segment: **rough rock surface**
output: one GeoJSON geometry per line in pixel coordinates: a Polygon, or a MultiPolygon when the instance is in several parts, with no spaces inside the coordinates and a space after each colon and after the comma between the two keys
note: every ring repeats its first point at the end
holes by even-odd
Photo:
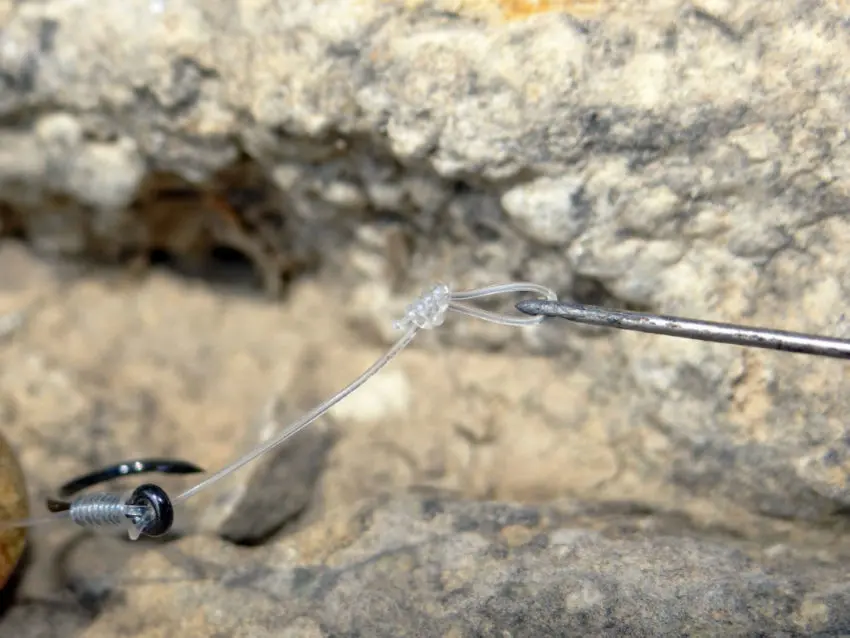
{"type": "MultiPolygon", "coordinates": [[[[312,431],[190,502],[172,542],[128,544],[110,536],[91,536],[70,526],[40,527],[31,532],[33,553],[0,624],[0,635],[80,637],[186,635],[280,636],[409,635],[549,635],[581,631],[617,635],[751,635],[758,627],[772,635],[831,635],[846,626],[847,580],[840,566],[850,558],[846,523],[836,518],[829,527],[753,516],[696,498],[686,503],[691,512],[677,512],[613,463],[631,449],[587,428],[583,438],[540,415],[557,410],[566,392],[531,393],[531,380],[564,374],[560,364],[548,358],[423,348],[408,351],[312,431]],[[605,500],[608,504],[513,505],[464,501],[462,497],[549,500],[574,492],[605,500]]],[[[120,274],[80,273],[33,258],[18,244],[0,245],[0,271],[8,284],[0,297],[15,326],[1,344],[0,404],[3,430],[18,449],[37,503],[74,474],[123,459],[154,455],[179,456],[213,470],[262,439],[294,413],[347,382],[382,351],[337,316],[319,313],[328,283],[300,283],[281,306],[156,271],[141,284],[120,274]]],[[[187,483],[182,479],[162,483],[173,491],[187,483]]],[[[601,408],[584,406],[580,414],[604,414],[601,408]]]]}
{"type": "MultiPolygon", "coordinates": [[[[850,146],[847,126],[850,41],[846,3],[806,0],[773,3],[663,0],[651,3],[323,0],[134,0],[86,2],[0,0],[0,225],[4,234],[24,236],[42,254],[139,261],[164,254],[197,273],[211,255],[243,254],[271,295],[287,294],[279,307],[155,275],[142,287],[103,276],[66,276],[14,253],[33,283],[8,294],[14,334],[0,343],[0,416],[38,494],[78,471],[138,453],[180,453],[211,469],[261,438],[263,406],[287,391],[301,396],[290,407],[328,395],[370,364],[391,338],[390,321],[423,285],[443,277],[461,288],[522,278],[549,285],[565,296],[667,312],[825,333],[848,334],[850,263],[842,251],[850,236],[850,146]],[[283,284],[315,268],[320,275],[285,289],[283,284]]],[[[523,332],[452,319],[336,412],[325,426],[340,434],[328,452],[320,440],[292,499],[262,523],[267,532],[295,519],[311,520],[358,499],[427,484],[479,498],[543,502],[565,496],[633,501],[687,512],[705,526],[716,520],[750,534],[759,515],[841,528],[850,504],[847,368],[838,362],[552,324],[523,332]]],[[[193,515],[211,530],[247,514],[239,494],[274,503],[276,463],[236,477],[232,495],[199,495],[193,515]],[[273,491],[261,497],[245,489],[252,479],[273,491]]],[[[42,557],[60,545],[53,532],[44,532],[42,557]]],[[[36,565],[27,584],[54,582],[36,565]]],[[[826,610],[826,589],[804,608],[826,610]]]]}
{"type": "Polygon", "coordinates": [[[795,547],[779,545],[767,550],[716,531],[714,540],[688,538],[688,520],[625,506],[596,507],[578,504],[545,507],[465,502],[430,495],[395,500],[335,517],[282,541],[247,551],[206,536],[187,537],[164,549],[137,546],[131,559],[122,567],[119,582],[97,585],[81,571],[77,587],[91,590],[97,605],[87,610],[71,605],[44,613],[47,601],[25,600],[0,622],[4,635],[47,635],[52,623],[79,624],[81,638],[178,635],[190,638],[218,635],[255,637],[386,636],[663,636],[835,636],[847,631],[850,582],[842,566],[800,555],[795,547]]]}
{"type": "MultiPolygon", "coordinates": [[[[599,4],[510,2],[247,1],[7,2],[0,4],[0,190],[8,229],[23,232],[39,250],[115,258],[161,250],[193,263],[223,245],[254,262],[268,289],[277,293],[285,279],[316,265],[340,271],[330,297],[356,290],[351,312],[387,338],[385,316],[425,283],[444,277],[462,287],[523,277],[548,284],[559,292],[671,312],[835,334],[848,300],[849,263],[841,251],[850,230],[846,216],[850,157],[846,123],[848,39],[846,5],[825,0],[770,3],[720,1],[599,4]]],[[[616,463],[683,494],[729,499],[749,509],[783,517],[822,518],[848,506],[845,366],[833,362],[628,334],[588,340],[584,332],[558,326],[524,335],[540,351],[557,352],[588,375],[583,393],[618,404],[620,416],[594,425],[612,440],[630,439],[631,456],[616,463]]],[[[500,348],[514,333],[465,323],[444,330],[468,344],[500,348]]],[[[561,429],[581,428],[592,416],[557,415],[561,429]]],[[[581,414],[590,397],[575,401],[581,414]]]]}

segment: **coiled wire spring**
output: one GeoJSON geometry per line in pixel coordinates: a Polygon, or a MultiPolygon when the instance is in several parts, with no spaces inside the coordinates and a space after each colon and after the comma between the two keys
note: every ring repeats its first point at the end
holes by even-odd
{"type": "Polygon", "coordinates": [[[139,519],[144,516],[146,508],[142,506],[131,506],[126,503],[126,499],[119,494],[103,492],[84,495],[77,498],[70,502],[69,514],[72,521],[79,526],[87,528],[97,528],[113,526],[118,527],[130,520],[139,519]]]}

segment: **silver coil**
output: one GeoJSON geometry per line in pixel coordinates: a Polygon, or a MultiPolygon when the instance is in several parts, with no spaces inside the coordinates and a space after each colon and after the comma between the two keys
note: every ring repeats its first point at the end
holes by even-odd
{"type": "Polygon", "coordinates": [[[96,493],[88,495],[80,496],[72,502],[69,511],[70,517],[73,522],[81,527],[90,528],[113,526],[121,526],[126,519],[126,506],[121,495],[110,493],[96,493]]]}

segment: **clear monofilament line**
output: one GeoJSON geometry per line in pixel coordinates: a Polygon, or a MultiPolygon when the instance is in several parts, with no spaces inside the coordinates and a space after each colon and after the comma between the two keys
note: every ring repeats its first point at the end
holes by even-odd
{"type": "Polygon", "coordinates": [[[289,439],[297,434],[339,402],[351,394],[387,364],[407,346],[416,335],[418,328],[414,326],[410,328],[392,347],[389,351],[350,384],[285,429],[281,434],[253,450],[231,464],[215,473],[196,485],[180,494],[174,499],[175,503],[188,499],[207,487],[282,444],[289,439]]]}
{"type": "Polygon", "coordinates": [[[397,329],[404,329],[405,333],[387,353],[350,384],[285,429],[280,435],[261,445],[237,460],[176,497],[174,503],[184,501],[259,457],[279,446],[297,434],[361,386],[400,353],[413,340],[419,329],[432,329],[443,324],[447,310],[454,310],[460,313],[504,325],[524,326],[535,325],[543,319],[537,317],[509,316],[473,308],[459,302],[487,296],[515,292],[531,292],[540,294],[551,300],[558,298],[549,288],[525,282],[494,286],[453,294],[445,284],[437,284],[408,306],[404,318],[394,324],[397,329]]]}
{"type": "Polygon", "coordinates": [[[47,516],[5,521],[0,521],[0,532],[13,529],[34,527],[46,524],[54,523],[60,520],[71,518],[68,511],[51,514],[47,516]]]}
{"type": "Polygon", "coordinates": [[[462,314],[501,325],[514,326],[520,327],[537,325],[543,321],[544,317],[538,316],[511,316],[500,313],[496,313],[466,305],[458,302],[496,295],[520,292],[529,292],[541,294],[549,301],[557,301],[557,296],[554,291],[541,285],[525,282],[517,282],[513,283],[497,285],[466,291],[451,293],[448,308],[462,314]]]}
{"type": "MultiPolygon", "coordinates": [[[[171,500],[162,488],[154,484],[144,484],[132,493],[127,501],[106,492],[84,496],[66,504],[69,509],[44,517],[10,521],[0,521],[0,530],[34,526],[69,519],[85,527],[114,526],[125,518],[129,520],[140,517],[143,512],[134,510],[144,506],[144,512],[150,513],[156,510],[156,517],[141,527],[139,520],[132,520],[136,532],[131,531],[131,538],[136,539],[141,534],[157,536],[166,533],[170,529],[172,517],[171,504],[186,500],[290,439],[356,390],[394,359],[414,338],[419,330],[435,328],[443,324],[449,310],[486,321],[509,326],[532,326],[541,322],[543,317],[509,315],[492,312],[466,305],[464,301],[499,294],[523,292],[539,294],[551,301],[558,301],[553,291],[540,285],[522,282],[492,286],[453,294],[446,284],[435,285],[409,305],[402,319],[394,323],[396,329],[403,330],[403,335],[386,353],[349,385],[287,427],[277,436],[246,454],[171,500]]],[[[203,471],[192,464],[170,461],[165,465],[160,461],[135,461],[131,466],[137,472],[157,471],[172,473],[187,473],[203,471]]],[[[123,463],[115,468],[99,471],[97,482],[111,478],[116,471],[122,475],[127,473],[123,463]]],[[[86,476],[84,482],[91,483],[91,477],[86,476]]],[[[76,479],[73,485],[83,479],[76,479]]]]}
{"type": "Polygon", "coordinates": [[[437,284],[423,294],[407,307],[404,318],[394,323],[395,328],[405,331],[403,336],[377,361],[349,385],[286,428],[278,435],[174,498],[175,503],[186,500],[247,464],[286,442],[356,390],[383,368],[409,344],[420,329],[433,329],[442,325],[449,310],[487,321],[510,326],[530,326],[538,324],[543,319],[537,317],[504,315],[467,306],[460,302],[493,295],[520,292],[540,294],[549,300],[557,300],[555,293],[547,288],[536,284],[522,282],[493,286],[453,294],[446,284],[437,284]]]}

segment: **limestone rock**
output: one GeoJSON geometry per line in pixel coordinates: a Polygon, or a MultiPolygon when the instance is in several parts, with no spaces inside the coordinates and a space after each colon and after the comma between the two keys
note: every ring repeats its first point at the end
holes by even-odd
{"type": "MultiPolygon", "coordinates": [[[[601,623],[613,623],[615,633],[712,633],[748,635],[757,624],[769,633],[828,633],[844,622],[846,581],[840,566],[850,557],[840,517],[829,528],[760,518],[694,497],[679,510],[668,486],[632,478],[643,448],[663,453],[665,444],[636,426],[630,438],[614,442],[604,432],[618,410],[585,371],[566,372],[560,362],[508,353],[422,349],[405,350],[382,381],[360,396],[361,411],[340,410],[327,424],[334,444],[319,430],[191,500],[173,541],[128,543],[110,535],[88,535],[69,525],[44,526],[32,531],[33,557],[18,588],[18,601],[0,618],[0,635],[31,636],[63,632],[89,637],[160,632],[208,636],[213,625],[226,633],[332,634],[358,630],[369,635],[440,631],[465,635],[513,629],[512,618],[523,608],[532,631],[596,632],[601,623]],[[479,499],[549,501],[570,493],[624,501],[626,505],[483,505],[442,496],[444,490],[479,499]],[[427,499],[401,496],[419,486],[432,486],[427,499]],[[384,398],[387,389],[409,388],[402,400],[384,398]],[[221,535],[243,542],[267,541],[260,547],[236,547],[221,535]]],[[[383,345],[366,339],[326,307],[326,284],[304,282],[293,289],[288,305],[269,304],[159,272],[140,283],[44,263],[13,243],[0,245],[0,302],[6,313],[21,316],[0,344],[0,411],[6,432],[17,442],[37,503],[76,473],[137,456],[179,456],[216,471],[301,410],[344,386],[382,353],[383,345]]],[[[161,482],[172,493],[184,486],[186,479],[161,482]]]]}
{"type": "MultiPolygon", "coordinates": [[[[721,533],[699,538],[686,519],[622,505],[594,506],[578,503],[544,507],[456,501],[434,493],[349,509],[282,541],[249,550],[238,549],[212,537],[187,537],[166,548],[134,546],[133,555],[107,587],[78,572],[78,591],[95,590],[101,598],[97,616],[80,635],[89,638],[177,631],[192,638],[214,634],[265,636],[435,636],[672,635],[838,635],[847,624],[850,583],[841,565],[848,547],[818,563],[793,546],[768,548],[721,533]]],[[[33,616],[24,602],[0,622],[4,635],[38,635],[58,619],[33,616]]],[[[74,606],[56,612],[68,624],[75,615],[74,606]]]]}
{"type": "Polygon", "coordinates": [[[505,193],[502,198],[502,205],[507,213],[529,237],[543,244],[566,245],[581,234],[587,222],[588,209],[582,207],[580,202],[582,183],[566,176],[559,179],[541,178],[531,183],[516,187],[505,193]]]}
{"type": "MultiPolygon", "coordinates": [[[[440,278],[462,287],[533,277],[565,294],[679,314],[823,333],[833,332],[850,299],[846,289],[850,265],[844,255],[850,167],[845,119],[848,43],[840,36],[847,9],[829,0],[765,3],[603,3],[293,1],[282,12],[276,2],[129,1],[114,7],[95,3],[31,2],[3,12],[0,180],[3,226],[26,235],[41,251],[111,257],[163,251],[194,263],[224,246],[250,259],[267,290],[278,295],[285,281],[316,265],[334,276],[328,298],[354,298],[349,315],[372,335],[388,341],[390,318],[422,287],[440,278]]],[[[833,362],[636,335],[604,335],[556,324],[520,333],[466,321],[451,321],[439,332],[445,342],[493,352],[519,341],[580,371],[582,391],[569,415],[557,408],[560,433],[578,423],[614,442],[618,484],[607,483],[612,461],[585,467],[583,485],[605,485],[618,495],[654,483],[658,498],[730,500],[748,509],[782,517],[829,518],[850,504],[850,489],[829,459],[846,456],[844,368],[833,362]]]]}
{"type": "MultiPolygon", "coordinates": [[[[829,334],[838,331],[848,304],[850,157],[847,141],[847,7],[831,0],[772,3],[680,0],[640,3],[326,0],[259,1],[69,2],[0,2],[0,223],[4,233],[24,236],[42,253],[115,259],[164,252],[193,264],[226,247],[250,260],[268,291],[280,294],[284,282],[318,266],[318,277],[296,284],[281,307],[266,306],[156,274],[140,288],[123,288],[99,278],[51,280],[38,290],[3,294],[15,318],[1,343],[0,398],[27,469],[49,467],[39,492],[82,469],[143,451],[190,451],[206,468],[226,461],[269,394],[285,392],[307,341],[314,351],[316,397],[338,389],[372,362],[389,341],[392,317],[425,285],[442,278],[461,288],[524,278],[547,284],[566,296],[663,312],[829,334]]],[[[402,414],[339,419],[341,435],[317,484],[326,508],[426,482],[476,498],[542,502],[566,495],[659,504],[732,524],[752,515],[841,526],[849,504],[846,370],[839,362],[632,334],[602,334],[552,322],[523,332],[454,318],[396,361],[413,390],[402,414]]],[[[808,591],[799,612],[828,619],[844,585],[808,591]]]]}
{"type": "MultiPolygon", "coordinates": [[[[15,453],[6,439],[0,434],[0,520],[10,520],[27,518],[29,513],[29,502],[25,479],[15,453]]],[[[0,530],[0,590],[6,584],[18,565],[26,545],[27,534],[25,529],[0,530]]]]}

